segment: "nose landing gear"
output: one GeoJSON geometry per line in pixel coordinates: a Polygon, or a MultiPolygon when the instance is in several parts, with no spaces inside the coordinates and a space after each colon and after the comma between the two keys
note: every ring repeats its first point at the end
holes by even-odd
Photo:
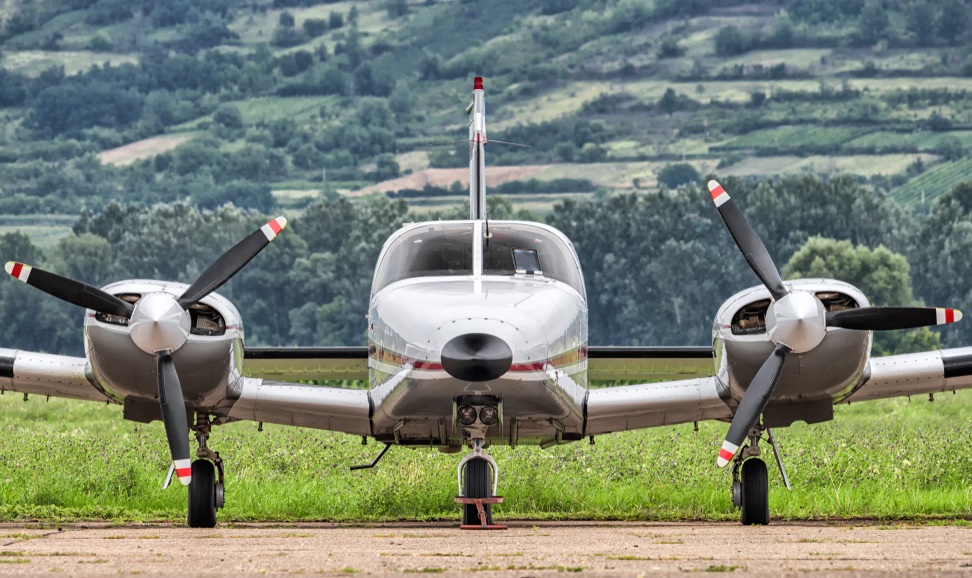
{"type": "MultiPolygon", "coordinates": [[[[744,525],[768,525],[770,520],[768,492],[768,474],[765,462],[758,457],[761,453],[759,442],[762,436],[763,428],[758,425],[749,432],[749,444],[737,453],[733,467],[732,501],[734,506],[740,508],[740,522],[744,525]]],[[[771,430],[765,428],[786,487],[789,491],[791,487],[780,456],[779,449],[771,430]]]]}
{"type": "Polygon", "coordinates": [[[192,464],[192,477],[189,485],[187,523],[190,528],[213,528],[217,522],[217,510],[224,506],[224,467],[219,453],[208,448],[207,443],[211,427],[208,414],[197,414],[196,423],[193,428],[198,442],[197,459],[192,464]]]}
{"type": "Polygon", "coordinates": [[[483,438],[473,438],[473,451],[461,460],[457,469],[459,485],[459,496],[455,498],[455,502],[463,505],[463,520],[460,529],[491,530],[507,529],[507,526],[494,524],[492,516],[492,504],[503,503],[503,497],[494,495],[498,481],[498,467],[494,459],[483,450],[484,442],[483,438]]]}

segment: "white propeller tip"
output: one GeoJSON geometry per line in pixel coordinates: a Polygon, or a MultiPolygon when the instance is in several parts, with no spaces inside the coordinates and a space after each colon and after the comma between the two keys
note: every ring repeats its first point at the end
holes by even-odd
{"type": "Polygon", "coordinates": [[[284,229],[286,228],[288,222],[286,218],[281,216],[270,221],[260,229],[262,231],[269,241],[273,241],[278,234],[284,229]]]}
{"type": "Polygon", "coordinates": [[[189,486],[191,479],[191,461],[187,459],[174,460],[175,472],[178,477],[181,484],[185,486],[189,486]]]}
{"type": "Polygon", "coordinates": [[[725,203],[730,200],[730,196],[718,182],[714,180],[710,180],[708,183],[708,187],[711,197],[717,208],[722,206],[725,203]]]}
{"type": "Polygon", "coordinates": [[[936,314],[937,318],[936,320],[937,324],[947,324],[956,322],[961,320],[963,316],[961,311],[956,309],[942,308],[936,308],[936,314]]]}
{"type": "Polygon", "coordinates": [[[26,282],[33,267],[18,262],[8,261],[4,267],[7,273],[21,281],[26,282]]]}
{"type": "Polygon", "coordinates": [[[717,461],[717,465],[721,468],[726,466],[733,458],[738,448],[738,446],[726,440],[725,440],[720,450],[717,461]]]}

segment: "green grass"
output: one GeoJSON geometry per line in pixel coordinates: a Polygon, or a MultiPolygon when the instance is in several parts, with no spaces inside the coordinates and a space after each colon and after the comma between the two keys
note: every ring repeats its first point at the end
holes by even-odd
{"type": "MultiPolygon", "coordinates": [[[[943,394],[935,402],[901,399],[838,408],[836,421],[814,426],[800,425],[777,431],[794,491],[786,491],[770,462],[771,509],[776,518],[876,517],[881,518],[964,518],[972,515],[972,458],[966,450],[972,439],[972,396],[943,394]]],[[[143,425],[122,421],[120,407],[36,398],[25,404],[17,393],[0,396],[0,520],[100,519],[181,521],[184,517],[186,490],[176,484],[163,492],[160,485],[169,462],[162,424],[143,425]]],[[[259,434],[254,423],[238,423],[216,428],[210,444],[227,459],[227,505],[221,520],[326,520],[457,519],[455,468],[462,455],[443,455],[430,448],[394,448],[374,471],[348,472],[349,465],[369,462],[379,449],[377,444],[362,446],[355,436],[269,425],[259,434]]],[[[500,492],[507,500],[496,512],[500,518],[675,520],[692,519],[729,520],[738,517],[729,500],[730,471],[715,467],[715,456],[727,426],[721,423],[703,423],[695,434],[691,424],[598,437],[595,446],[578,443],[541,450],[535,447],[496,447],[491,450],[501,467],[500,492]]]]}
{"type": "Polygon", "coordinates": [[[972,157],[967,157],[957,161],[942,163],[926,171],[892,192],[891,197],[901,203],[911,205],[920,204],[924,198],[925,203],[930,203],[940,196],[950,191],[959,183],[969,180],[972,169],[972,157]]]}

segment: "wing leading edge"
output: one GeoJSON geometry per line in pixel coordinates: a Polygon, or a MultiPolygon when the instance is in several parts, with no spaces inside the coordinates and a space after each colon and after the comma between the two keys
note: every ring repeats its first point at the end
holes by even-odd
{"type": "Polygon", "coordinates": [[[873,358],[869,361],[867,370],[859,386],[841,402],[846,403],[950,391],[972,388],[972,347],[963,347],[910,354],[873,358]]]}
{"type": "Polygon", "coordinates": [[[62,356],[18,350],[0,348],[0,391],[9,391],[82,400],[105,402],[113,401],[94,385],[92,380],[88,378],[88,364],[85,358],[62,356]]]}

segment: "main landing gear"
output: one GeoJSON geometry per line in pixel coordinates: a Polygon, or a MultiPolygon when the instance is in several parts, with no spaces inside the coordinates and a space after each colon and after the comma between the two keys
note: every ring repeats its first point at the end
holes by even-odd
{"type": "MultiPolygon", "coordinates": [[[[761,426],[756,426],[749,432],[749,444],[738,451],[734,461],[733,470],[732,499],[733,505],[741,509],[740,520],[743,525],[766,525],[770,522],[768,475],[766,463],[758,457],[762,454],[758,445],[764,431],[761,426]]],[[[777,444],[770,429],[766,428],[766,432],[787,490],[792,489],[782,462],[777,444]]]]}
{"type": "Polygon", "coordinates": [[[188,526],[194,528],[213,528],[217,522],[217,510],[224,506],[224,468],[219,453],[208,448],[207,443],[211,427],[209,416],[204,414],[197,414],[196,423],[193,427],[199,446],[196,454],[198,458],[191,465],[191,479],[188,490],[188,511],[187,518],[188,526]]]}

